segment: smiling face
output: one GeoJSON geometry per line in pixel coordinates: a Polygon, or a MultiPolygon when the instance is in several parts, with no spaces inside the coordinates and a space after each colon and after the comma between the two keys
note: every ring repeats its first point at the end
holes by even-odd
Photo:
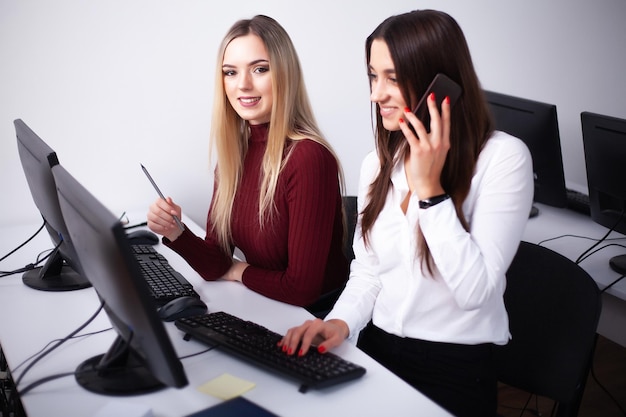
{"type": "Polygon", "coordinates": [[[241,118],[248,121],[252,125],[266,123],[270,121],[273,101],[272,80],[270,69],[269,55],[263,42],[257,35],[250,34],[233,39],[225,50],[222,67],[224,88],[227,97],[231,105],[241,118]]]}
{"type": "Polygon", "coordinates": [[[370,100],[378,105],[384,128],[391,131],[401,130],[400,129],[398,120],[403,116],[404,110],[407,106],[400,89],[396,77],[395,67],[387,45],[383,40],[376,39],[371,43],[370,58],[368,66],[371,92],[370,96],[370,100]]]}

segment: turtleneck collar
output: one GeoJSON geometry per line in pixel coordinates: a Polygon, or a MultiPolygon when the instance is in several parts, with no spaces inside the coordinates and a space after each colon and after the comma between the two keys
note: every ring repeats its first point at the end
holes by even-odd
{"type": "Polygon", "coordinates": [[[267,141],[268,132],[269,128],[269,123],[263,123],[265,124],[254,125],[250,125],[250,141],[258,142],[262,142],[267,141]]]}

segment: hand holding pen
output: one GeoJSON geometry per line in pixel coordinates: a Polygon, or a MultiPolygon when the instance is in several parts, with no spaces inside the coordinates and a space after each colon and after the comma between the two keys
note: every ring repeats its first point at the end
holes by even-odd
{"type": "Polygon", "coordinates": [[[165,198],[153,179],[145,167],[141,165],[142,169],[153,186],[160,198],[155,201],[150,207],[147,218],[148,222],[148,227],[154,232],[164,236],[173,241],[184,231],[184,227],[180,219],[182,215],[182,211],[180,207],[174,203],[170,197],[165,198]]]}

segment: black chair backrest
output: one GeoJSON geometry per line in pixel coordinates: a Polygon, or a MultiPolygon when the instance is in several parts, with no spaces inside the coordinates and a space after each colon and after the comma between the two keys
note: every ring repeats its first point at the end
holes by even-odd
{"type": "MultiPolygon", "coordinates": [[[[356,203],[357,199],[355,196],[343,196],[342,198],[343,208],[346,220],[346,232],[344,238],[343,252],[350,262],[354,257],[354,252],[352,246],[357,220],[357,207],[356,203]]],[[[313,315],[320,318],[324,318],[332,308],[338,298],[343,290],[343,285],[342,287],[323,295],[314,303],[306,308],[313,315]]],[[[347,282],[348,276],[345,277],[347,282]]]]}
{"type": "Polygon", "coordinates": [[[601,298],[597,285],[585,270],[571,260],[547,248],[526,242],[521,242],[519,249],[507,273],[507,287],[504,298],[510,321],[510,330],[512,338],[507,345],[497,347],[495,353],[497,367],[500,381],[523,390],[553,399],[566,409],[573,402],[575,415],[589,370],[596,339],[596,332],[601,309],[601,298]]]}
{"type": "Polygon", "coordinates": [[[357,196],[342,196],[343,202],[344,210],[346,218],[346,232],[344,246],[344,253],[349,261],[355,257],[352,245],[356,226],[358,213],[357,212],[357,196]]]}

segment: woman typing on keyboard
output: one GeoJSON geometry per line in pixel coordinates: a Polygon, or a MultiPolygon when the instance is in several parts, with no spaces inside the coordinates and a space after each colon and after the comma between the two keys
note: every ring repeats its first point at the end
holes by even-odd
{"type": "Polygon", "coordinates": [[[212,150],[217,155],[212,202],[209,211],[206,236],[202,238],[176,226],[173,215],[181,219],[181,208],[170,199],[159,199],[149,208],[148,225],[152,231],[164,236],[163,242],[177,252],[206,280],[223,279],[242,282],[245,286],[270,298],[300,306],[310,306],[321,296],[341,287],[347,278],[349,266],[343,251],[342,173],[338,159],[316,124],[309,102],[297,54],[288,35],[277,22],[267,16],[258,16],[236,22],[222,41],[218,54],[211,136],[212,150]],[[245,261],[234,260],[233,253],[235,246],[245,255],[245,261]]]}
{"type": "Polygon", "coordinates": [[[533,198],[533,180],[530,153],[521,141],[504,133],[495,131],[462,31],[454,19],[444,13],[425,9],[391,17],[379,25],[366,41],[366,56],[370,81],[371,98],[376,110],[376,151],[368,155],[362,164],[358,197],[359,215],[354,244],[355,259],[351,265],[350,280],[326,320],[312,320],[289,330],[279,344],[287,354],[304,355],[314,343],[321,353],[340,345],[346,338],[359,338],[358,346],[396,374],[456,416],[494,416],[496,412],[497,383],[492,364],[491,345],[506,344],[509,338],[508,319],[504,304],[505,273],[515,254],[524,229],[533,198]],[[437,92],[424,94],[437,73],[442,73],[460,85],[462,93],[455,104],[450,96],[436,97],[437,92]],[[425,94],[430,121],[425,124],[411,111],[425,94]]]}

